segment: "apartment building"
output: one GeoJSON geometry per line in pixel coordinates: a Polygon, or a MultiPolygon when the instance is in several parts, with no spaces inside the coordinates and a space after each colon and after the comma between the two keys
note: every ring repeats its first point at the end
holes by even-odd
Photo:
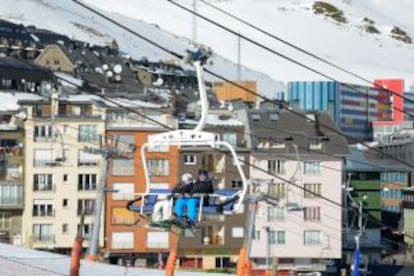
{"type": "Polygon", "coordinates": [[[110,263],[129,264],[136,266],[152,266],[158,262],[158,254],[162,253],[166,257],[170,248],[175,242],[175,236],[169,232],[151,229],[145,225],[149,223],[143,219],[139,220],[139,213],[129,211],[126,207],[128,201],[137,197],[136,193],[143,193],[148,185],[152,188],[172,188],[178,181],[177,146],[151,148],[146,152],[146,157],[150,175],[150,182],[146,184],[141,155],[141,146],[147,142],[147,135],[168,131],[167,127],[176,129],[176,119],[170,115],[171,111],[160,105],[145,103],[138,100],[123,100],[123,106],[128,105],[128,110],[118,106],[106,106],[106,135],[118,143],[117,147],[119,155],[115,155],[110,159],[106,187],[114,192],[106,193],[105,200],[104,247],[103,249],[104,255],[110,263]]]}
{"type": "Polygon", "coordinates": [[[265,269],[267,264],[277,260],[278,266],[277,271],[326,271],[325,260],[340,259],[342,248],[342,230],[341,209],[343,176],[342,178],[343,163],[342,158],[348,151],[346,140],[338,134],[329,129],[335,129],[334,123],[326,113],[301,113],[295,114],[286,110],[276,110],[256,109],[239,112],[239,118],[248,122],[248,127],[246,137],[247,144],[251,151],[250,161],[253,165],[250,170],[250,176],[254,185],[252,189],[252,194],[265,196],[269,201],[259,201],[255,214],[253,239],[251,249],[251,258],[256,269],[265,269]]]}
{"type": "Polygon", "coordinates": [[[17,101],[16,97],[12,94],[7,92],[0,92],[0,98],[3,99],[3,103],[0,103],[0,241],[6,243],[11,243],[17,245],[21,245],[21,229],[23,206],[23,188],[24,180],[23,176],[24,172],[24,164],[23,160],[24,152],[24,133],[19,112],[19,106],[12,103],[17,101]]]}
{"type": "MultiPolygon", "coordinates": [[[[59,97],[53,92],[50,98],[45,98],[40,102],[32,102],[26,106],[27,118],[24,125],[25,129],[25,196],[22,229],[22,241],[25,246],[33,248],[54,250],[60,252],[68,253],[79,230],[85,238],[84,247],[88,246],[88,240],[92,230],[95,208],[95,202],[102,170],[101,165],[101,156],[91,153],[88,149],[96,149],[101,148],[103,144],[105,131],[104,110],[97,105],[93,103],[91,96],[78,95],[59,97]],[[85,214],[83,228],[79,229],[81,214],[85,214]]],[[[99,240],[102,245],[102,233],[99,240]]]]}
{"type": "Polygon", "coordinates": [[[372,140],[372,121],[389,121],[393,120],[393,110],[391,107],[391,95],[386,91],[376,87],[340,83],[332,81],[310,81],[308,82],[297,81],[288,83],[288,101],[293,109],[299,109],[305,111],[327,111],[334,121],[337,128],[347,135],[354,138],[364,140],[372,140]]]}
{"type": "MultiPolygon", "coordinates": [[[[217,215],[205,215],[194,233],[185,233],[180,237],[178,250],[179,260],[178,264],[182,268],[192,268],[213,269],[228,268],[236,265],[240,248],[245,246],[244,242],[247,232],[245,228],[246,218],[245,205],[241,209],[231,216],[217,215]]],[[[242,185],[241,177],[235,166],[231,156],[221,151],[225,149],[218,150],[206,146],[202,147],[183,147],[179,149],[179,158],[178,160],[180,173],[189,172],[196,176],[199,169],[205,169],[213,179],[213,183],[215,190],[226,189],[240,189],[242,185]]],[[[243,171],[247,179],[249,178],[249,165],[243,162],[249,160],[250,150],[246,148],[244,137],[245,125],[242,121],[234,117],[233,113],[226,110],[210,110],[204,130],[209,132],[216,133],[220,136],[221,141],[225,141],[233,146],[241,163],[243,171]]],[[[185,128],[195,128],[195,120],[185,120],[180,123],[185,128]]]]}

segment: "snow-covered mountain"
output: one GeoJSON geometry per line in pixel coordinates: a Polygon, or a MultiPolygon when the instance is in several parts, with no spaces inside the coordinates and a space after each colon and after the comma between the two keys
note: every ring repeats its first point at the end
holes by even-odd
{"type": "MultiPolygon", "coordinates": [[[[342,11],[347,23],[340,23],[322,14],[315,14],[312,6],[315,1],[309,0],[208,0],[214,5],[248,21],[261,28],[300,47],[370,80],[377,78],[404,78],[408,89],[414,79],[414,44],[407,44],[390,37],[391,31],[395,26],[406,32],[407,36],[414,36],[414,28],[411,15],[414,11],[414,0],[324,0],[342,11]],[[368,25],[374,26],[380,33],[370,33],[363,30],[368,25]]],[[[27,25],[31,24],[65,34],[74,38],[100,44],[110,43],[114,37],[123,51],[136,58],[145,56],[151,59],[172,59],[173,57],[100,17],[71,0],[1,0],[0,18],[27,25]]],[[[193,34],[193,26],[194,16],[165,0],[82,0],[86,4],[98,9],[138,33],[175,52],[182,53],[188,48],[193,34]]],[[[270,97],[282,89],[278,81],[325,79],[320,76],[296,65],[241,39],[241,62],[244,66],[241,74],[242,78],[258,80],[260,92],[270,97]]],[[[356,83],[363,83],[363,81],[315,60],[251,29],[209,7],[201,0],[197,0],[196,4],[198,12],[278,52],[341,81],[356,83]]],[[[211,70],[232,79],[237,77],[238,39],[234,34],[230,34],[198,18],[195,26],[197,42],[210,46],[219,56],[215,56],[211,70]]],[[[191,9],[194,0],[174,0],[191,9]]]]}

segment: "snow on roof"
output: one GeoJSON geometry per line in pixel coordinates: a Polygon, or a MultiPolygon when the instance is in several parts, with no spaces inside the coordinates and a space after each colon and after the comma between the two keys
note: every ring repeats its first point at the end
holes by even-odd
{"type": "MultiPolygon", "coordinates": [[[[232,118],[224,119],[220,119],[218,114],[208,114],[207,119],[207,123],[208,125],[219,126],[241,126],[245,124],[241,121],[237,119],[232,118]]],[[[195,120],[185,119],[183,123],[192,124],[198,124],[198,121],[195,120]]]]}
{"type": "Polygon", "coordinates": [[[117,106],[114,102],[113,104],[113,101],[124,107],[134,108],[135,107],[154,108],[161,108],[165,106],[163,105],[157,104],[136,99],[133,100],[120,98],[116,98],[112,100],[110,103],[109,101],[105,101],[105,103],[109,106],[115,107],[117,106]]]}
{"type": "MultiPolygon", "coordinates": [[[[0,266],[1,275],[9,276],[14,275],[44,275],[42,276],[68,275],[70,267],[70,257],[68,256],[25,248],[2,243],[0,243],[0,266]]],[[[88,262],[81,260],[80,269],[80,275],[90,276],[123,275],[127,276],[138,275],[158,276],[165,275],[165,271],[159,270],[121,266],[102,263],[98,263],[88,262]]],[[[202,272],[187,272],[175,271],[175,275],[183,276],[198,275],[206,275],[202,272]]],[[[209,273],[208,276],[223,276],[228,274],[209,273]]]]}
{"type": "Polygon", "coordinates": [[[40,101],[44,99],[40,96],[35,94],[22,92],[12,93],[8,92],[0,91],[0,111],[4,112],[11,111],[9,112],[17,111],[20,107],[18,103],[20,101],[40,101]]]}
{"type": "Polygon", "coordinates": [[[0,98],[2,99],[0,102],[0,111],[17,111],[19,107],[19,106],[17,103],[17,99],[12,94],[3,92],[0,92],[0,98]]]}
{"type": "Polygon", "coordinates": [[[83,84],[83,80],[76,78],[68,74],[60,72],[54,72],[54,75],[58,77],[61,81],[62,85],[74,88],[79,87],[81,87],[83,84]]]}

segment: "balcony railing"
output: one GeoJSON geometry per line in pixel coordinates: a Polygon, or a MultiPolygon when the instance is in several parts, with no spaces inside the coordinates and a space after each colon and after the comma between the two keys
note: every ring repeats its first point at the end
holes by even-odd
{"type": "Polygon", "coordinates": [[[111,248],[114,249],[132,249],[134,248],[134,244],[131,240],[131,242],[123,241],[112,241],[111,244],[111,248]]]}
{"type": "Polygon", "coordinates": [[[33,210],[32,214],[34,218],[35,217],[54,217],[55,215],[55,210],[51,209],[49,210],[33,210]]]}
{"type": "Polygon", "coordinates": [[[0,199],[0,207],[18,207],[18,208],[22,207],[22,196],[9,197],[1,196],[0,199]]]}
{"type": "Polygon", "coordinates": [[[134,216],[132,215],[128,216],[112,216],[112,224],[124,224],[129,225],[133,224],[136,220],[134,216]]]}
{"type": "Polygon", "coordinates": [[[150,249],[162,249],[169,248],[169,242],[167,241],[162,241],[152,242],[148,241],[147,244],[147,248],[150,249]]]}
{"type": "Polygon", "coordinates": [[[40,235],[35,235],[33,236],[33,240],[34,242],[43,243],[54,243],[55,239],[55,235],[53,234],[44,234],[40,235]]]}
{"type": "Polygon", "coordinates": [[[77,210],[77,214],[80,215],[83,213],[86,215],[93,215],[95,211],[94,208],[78,208],[77,210]]]}

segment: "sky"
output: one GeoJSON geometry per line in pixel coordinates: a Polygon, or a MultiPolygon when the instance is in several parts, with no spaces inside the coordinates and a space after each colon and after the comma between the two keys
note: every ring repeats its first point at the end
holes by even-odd
{"type": "MultiPolygon", "coordinates": [[[[397,26],[414,36],[414,26],[411,19],[414,11],[414,1],[406,0],[328,0],[343,11],[349,22],[345,24],[339,24],[323,16],[314,14],[311,8],[313,1],[307,0],[210,0],[211,3],[265,30],[270,33],[370,81],[376,78],[404,78],[407,91],[413,85],[414,75],[414,44],[408,45],[389,37],[389,32],[393,26],[397,26]],[[360,29],[365,17],[373,21],[382,34],[368,34],[360,29]]],[[[329,79],[358,84],[369,84],[364,81],[320,62],[247,27],[232,19],[210,8],[201,0],[197,0],[197,12],[266,47],[268,51],[243,39],[239,40],[236,36],[200,19],[196,19],[196,42],[211,47],[215,54],[210,70],[231,79],[237,79],[238,71],[236,64],[239,58],[242,65],[241,79],[257,80],[260,93],[271,98],[279,91],[285,89],[286,82],[300,80],[324,80],[329,79]],[[294,63],[305,65],[308,70],[294,63]],[[285,56],[293,62],[279,56],[285,56]],[[322,73],[318,74],[309,69],[322,73]]],[[[122,51],[138,59],[144,56],[153,59],[175,59],[172,56],[89,11],[72,1],[64,0],[2,0],[1,17],[7,20],[28,25],[32,24],[66,34],[70,37],[98,44],[109,44],[115,37],[122,51]]],[[[191,47],[194,17],[166,0],[82,0],[82,2],[103,12],[118,22],[127,26],[135,32],[173,51],[181,54],[191,47]]],[[[191,8],[193,0],[174,0],[182,5],[191,8]]]]}

